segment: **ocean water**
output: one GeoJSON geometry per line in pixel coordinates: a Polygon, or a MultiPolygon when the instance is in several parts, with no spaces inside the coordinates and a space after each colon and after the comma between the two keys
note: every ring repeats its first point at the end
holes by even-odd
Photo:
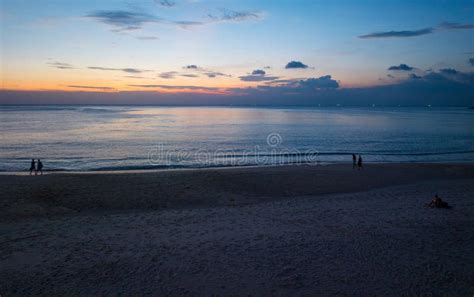
{"type": "Polygon", "coordinates": [[[31,158],[41,158],[47,170],[109,170],[255,165],[298,163],[312,163],[351,162],[351,153],[361,154],[365,162],[474,162],[474,111],[462,108],[276,108],[196,107],[89,106],[0,106],[0,171],[22,171],[28,169],[31,158]]]}

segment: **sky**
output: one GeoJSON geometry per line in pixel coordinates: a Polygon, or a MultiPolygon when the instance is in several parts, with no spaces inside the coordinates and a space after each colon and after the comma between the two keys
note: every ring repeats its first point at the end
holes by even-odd
{"type": "Polygon", "coordinates": [[[270,105],[372,105],[474,105],[474,1],[280,1],[130,0],[75,1],[53,0],[1,0],[0,20],[0,103],[142,104],[191,105],[221,104],[270,105]]]}

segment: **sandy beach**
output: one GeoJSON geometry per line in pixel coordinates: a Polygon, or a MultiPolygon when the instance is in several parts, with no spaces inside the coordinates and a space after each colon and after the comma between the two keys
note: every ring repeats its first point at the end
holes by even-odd
{"type": "Polygon", "coordinates": [[[166,296],[324,296],[328,295],[367,296],[432,295],[471,296],[474,292],[474,165],[440,164],[368,164],[363,171],[352,170],[351,164],[320,166],[285,166],[183,170],[148,172],[72,173],[50,173],[43,176],[0,175],[0,296],[90,296],[143,295],[166,296]],[[451,205],[452,209],[435,209],[424,207],[437,193],[451,205]]]}

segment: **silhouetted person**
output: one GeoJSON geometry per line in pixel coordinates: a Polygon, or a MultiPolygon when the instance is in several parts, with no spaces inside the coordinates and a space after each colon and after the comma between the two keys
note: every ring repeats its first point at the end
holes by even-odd
{"type": "Polygon", "coordinates": [[[352,154],[353,168],[354,170],[356,168],[357,160],[357,158],[355,154],[352,154]]]}
{"type": "Polygon", "coordinates": [[[359,155],[357,165],[359,170],[361,170],[363,167],[362,159],[361,155],[359,155]]]}
{"type": "Polygon", "coordinates": [[[434,198],[432,200],[428,205],[429,207],[444,208],[450,208],[447,202],[444,201],[436,194],[434,198]]]}
{"type": "Polygon", "coordinates": [[[41,175],[43,175],[43,170],[42,172],[43,165],[40,159],[38,159],[37,166],[37,170],[35,174],[37,174],[37,172],[41,172],[41,175]]]}
{"type": "Polygon", "coordinates": [[[35,174],[36,176],[36,164],[34,159],[32,159],[30,169],[30,174],[31,176],[34,170],[35,174]]]}

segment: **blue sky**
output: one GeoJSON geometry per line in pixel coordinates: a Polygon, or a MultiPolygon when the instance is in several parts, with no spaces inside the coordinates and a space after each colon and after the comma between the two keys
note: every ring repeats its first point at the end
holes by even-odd
{"type": "MultiPolygon", "coordinates": [[[[159,93],[215,93],[242,96],[242,89],[276,86],[293,87],[307,84],[297,82],[328,77],[337,82],[337,89],[368,88],[405,83],[408,78],[419,77],[425,80],[425,76],[433,72],[441,74],[446,78],[472,87],[472,77],[474,50],[474,3],[470,1],[214,1],[184,0],[50,1],[2,0],[1,5],[1,89],[9,91],[103,91],[107,92],[152,91],[159,93]],[[407,64],[411,70],[387,70],[391,66],[395,66],[407,64]],[[449,75],[441,69],[454,69],[463,75],[449,75]],[[284,67],[292,61],[301,63],[302,67],[284,67]]],[[[326,91],[327,86],[316,82],[313,92],[326,91]]]]}

